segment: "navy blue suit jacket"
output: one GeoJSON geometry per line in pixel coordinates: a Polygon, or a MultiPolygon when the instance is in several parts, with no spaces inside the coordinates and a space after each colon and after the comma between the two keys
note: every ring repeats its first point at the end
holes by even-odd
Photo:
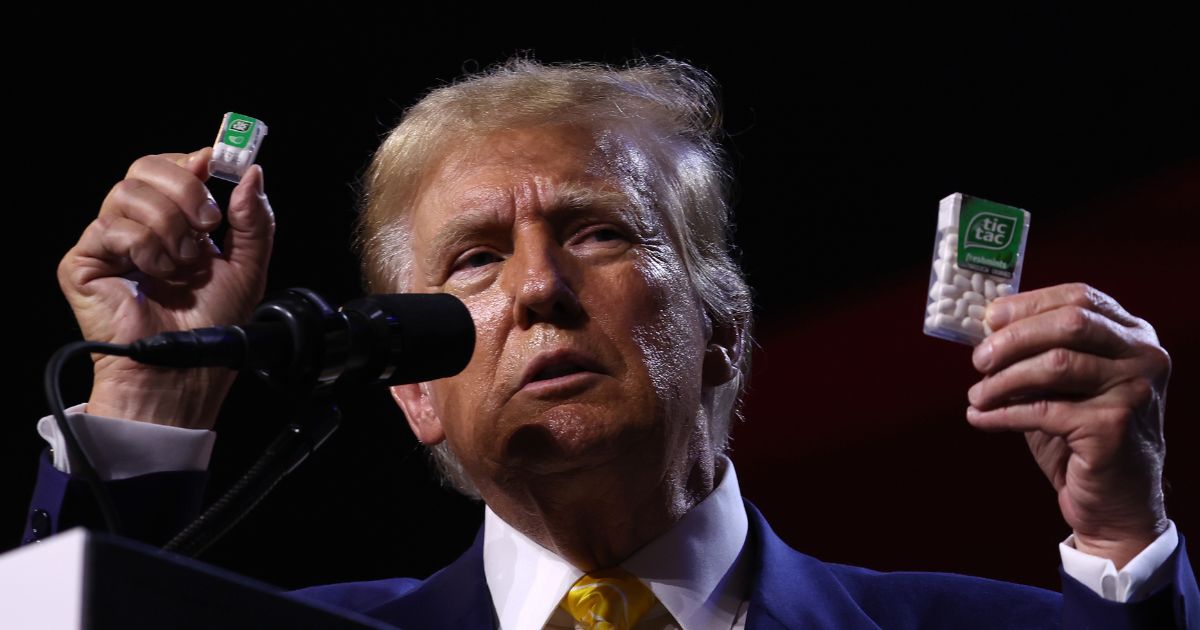
{"type": "MultiPolygon", "coordinates": [[[[1200,628],[1200,593],[1182,541],[1166,565],[1172,581],[1142,601],[1124,604],[1106,601],[1063,572],[1063,594],[1036,588],[953,574],[923,573],[881,573],[861,568],[822,562],[792,549],[773,532],[760,512],[746,501],[752,569],[747,627],[752,630],[781,628],[846,629],[872,628],[973,629],[1006,628],[1138,629],[1200,628]]],[[[294,592],[295,596],[352,610],[404,628],[494,628],[493,607],[483,571],[482,529],[471,547],[453,563],[424,580],[404,578],[313,587],[294,592]]],[[[152,543],[165,540],[195,511],[204,473],[157,473],[110,484],[116,506],[139,537],[152,543]]],[[[31,527],[26,528],[27,541],[95,517],[75,506],[87,503],[83,483],[59,472],[43,456],[31,509],[31,527]]]]}

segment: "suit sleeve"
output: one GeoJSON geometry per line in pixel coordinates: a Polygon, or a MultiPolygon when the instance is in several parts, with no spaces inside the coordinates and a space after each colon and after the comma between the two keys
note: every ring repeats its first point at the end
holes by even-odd
{"type": "MultiPolygon", "coordinates": [[[[212,447],[213,434],[87,415],[80,406],[70,410],[68,418],[80,439],[81,445],[108,489],[124,527],[123,535],[154,545],[162,545],[199,514],[208,475],[205,470],[212,447]]],[[[37,478],[22,540],[26,544],[77,526],[100,529],[104,525],[99,509],[85,481],[68,473],[71,468],[52,418],[43,418],[38,427],[40,433],[53,448],[44,452],[39,459],[37,478]]]]}
{"type": "MultiPolygon", "coordinates": [[[[157,546],[169,540],[199,514],[208,473],[204,471],[168,471],[105,482],[124,527],[122,535],[157,546]]],[[[58,532],[79,526],[100,529],[103,523],[99,509],[86,484],[82,479],[57,470],[51,463],[49,452],[45,450],[39,460],[37,477],[22,543],[31,543],[58,532]]]]}

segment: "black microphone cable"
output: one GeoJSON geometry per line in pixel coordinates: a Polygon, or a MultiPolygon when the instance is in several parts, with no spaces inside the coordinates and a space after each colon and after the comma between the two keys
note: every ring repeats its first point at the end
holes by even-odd
{"type": "Polygon", "coordinates": [[[107,343],[83,340],[66,344],[53,354],[46,367],[43,380],[45,394],[59,431],[65,444],[72,473],[83,478],[96,501],[108,532],[120,536],[122,526],[110,494],[80,444],[77,436],[67,420],[60,384],[61,371],[67,362],[79,354],[95,352],[118,356],[131,356],[129,345],[107,343]]]}

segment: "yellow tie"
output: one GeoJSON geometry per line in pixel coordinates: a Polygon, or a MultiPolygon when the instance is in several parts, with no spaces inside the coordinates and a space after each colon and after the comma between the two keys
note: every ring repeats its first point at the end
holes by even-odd
{"type": "Polygon", "coordinates": [[[629,630],[654,605],[655,597],[651,591],[633,575],[619,567],[587,573],[572,585],[560,604],[585,630],[629,630]]]}

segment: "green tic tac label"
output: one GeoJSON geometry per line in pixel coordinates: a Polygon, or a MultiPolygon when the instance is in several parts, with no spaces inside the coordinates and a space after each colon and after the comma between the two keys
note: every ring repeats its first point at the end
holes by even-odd
{"type": "Polygon", "coordinates": [[[223,135],[223,142],[235,147],[245,147],[249,145],[251,137],[256,121],[254,118],[231,112],[229,115],[229,119],[223,135]]]}
{"type": "Polygon", "coordinates": [[[959,216],[958,267],[1010,278],[1018,262],[1023,233],[1025,229],[1026,213],[1020,209],[985,200],[964,195],[959,216]]]}

